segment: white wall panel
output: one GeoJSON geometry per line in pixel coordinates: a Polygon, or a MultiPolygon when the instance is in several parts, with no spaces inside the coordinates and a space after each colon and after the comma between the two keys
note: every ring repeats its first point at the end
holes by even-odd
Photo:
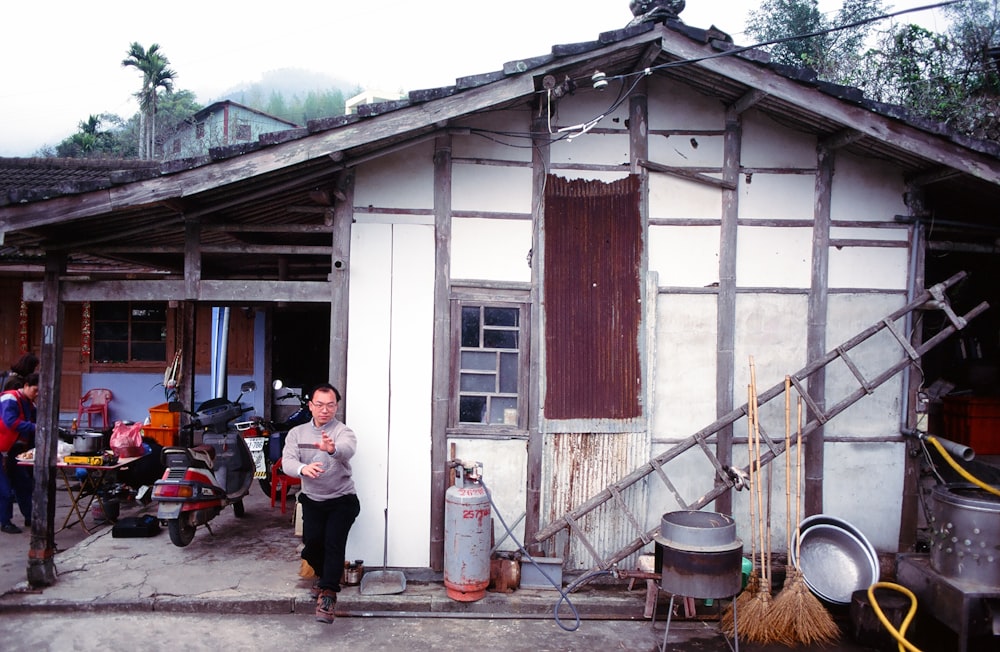
{"type": "Polygon", "coordinates": [[[648,244],[649,270],[659,273],[659,285],[670,286],[704,287],[719,282],[719,250],[720,228],[713,226],[664,226],[654,225],[649,227],[648,244]]]}
{"type": "Polygon", "coordinates": [[[432,227],[417,225],[356,224],[352,233],[348,384],[344,392],[347,405],[347,423],[358,433],[359,449],[353,469],[362,509],[348,544],[348,556],[381,564],[387,469],[389,482],[389,566],[424,566],[429,563],[430,412],[433,316],[434,240],[432,227]]]}
{"type": "Polygon", "coordinates": [[[815,169],[817,164],[816,140],[813,136],[783,127],[758,111],[752,110],[744,113],[741,164],[746,167],[796,168],[815,169]]]}
{"type": "Polygon", "coordinates": [[[747,181],[745,174],[739,177],[739,210],[741,218],[780,219],[812,220],[814,215],[815,177],[810,175],[769,174],[757,172],[747,181]]]}
{"type": "Polygon", "coordinates": [[[683,167],[706,167],[721,168],[723,163],[723,152],[724,140],[723,136],[695,135],[669,135],[651,134],[649,138],[649,160],[664,165],[683,167]]]}
{"type": "Polygon", "coordinates": [[[368,206],[398,208],[433,208],[433,142],[423,142],[395,153],[387,155],[357,167],[354,202],[356,206],[368,206]]]}
{"type": "Polygon", "coordinates": [[[737,263],[736,279],[738,287],[772,287],[809,288],[811,283],[811,264],[812,230],[808,228],[744,227],[738,228],[737,263]]]}
{"type": "Polygon", "coordinates": [[[476,211],[508,212],[531,214],[531,186],[532,172],[529,167],[520,168],[463,164],[454,164],[453,169],[452,196],[452,206],[453,210],[476,211]]]}
{"type": "Polygon", "coordinates": [[[836,159],[836,170],[832,189],[831,208],[833,220],[867,220],[891,222],[895,215],[908,215],[908,209],[903,200],[905,189],[902,172],[876,159],[863,160],[847,155],[839,155],[836,159]]]}
{"type": "Polygon", "coordinates": [[[719,219],[721,214],[722,194],[719,188],[661,173],[651,172],[649,176],[649,218],[696,218],[719,219]]]}
{"type": "Polygon", "coordinates": [[[724,129],[725,108],[720,101],[691,91],[689,87],[667,79],[653,78],[648,80],[647,100],[649,119],[649,129],[654,130],[720,130],[724,129]]]}
{"type": "Polygon", "coordinates": [[[863,247],[830,248],[829,273],[829,287],[834,288],[857,288],[904,289],[906,285],[908,250],[904,248],[863,247]]]}
{"type": "Polygon", "coordinates": [[[457,218],[452,220],[452,244],[451,277],[457,279],[473,279],[499,281],[530,281],[531,271],[527,258],[532,246],[532,225],[530,220],[518,220],[457,218]]]}

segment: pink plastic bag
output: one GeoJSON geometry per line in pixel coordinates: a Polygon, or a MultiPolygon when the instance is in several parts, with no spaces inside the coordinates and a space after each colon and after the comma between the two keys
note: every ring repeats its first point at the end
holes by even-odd
{"type": "Polygon", "coordinates": [[[116,421],[110,439],[109,443],[112,450],[141,448],[143,443],[142,440],[142,423],[127,424],[120,421],[116,421]]]}

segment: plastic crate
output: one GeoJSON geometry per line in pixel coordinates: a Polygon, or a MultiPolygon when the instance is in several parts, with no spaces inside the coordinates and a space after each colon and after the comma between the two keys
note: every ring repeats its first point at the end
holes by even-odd
{"type": "Polygon", "coordinates": [[[143,436],[148,437],[154,440],[162,446],[176,446],[177,442],[178,428],[168,428],[156,427],[149,425],[145,425],[142,430],[143,436]]]}
{"type": "Polygon", "coordinates": [[[1000,397],[968,396],[946,396],[943,400],[943,413],[944,437],[973,448],[977,454],[988,455],[1000,455],[1000,397]]]}
{"type": "Polygon", "coordinates": [[[159,428],[172,428],[176,430],[179,426],[180,422],[180,412],[170,412],[167,402],[149,408],[150,427],[159,428]]]}

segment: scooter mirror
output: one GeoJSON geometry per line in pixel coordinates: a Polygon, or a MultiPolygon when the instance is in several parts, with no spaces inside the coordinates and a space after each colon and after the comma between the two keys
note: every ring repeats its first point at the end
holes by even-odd
{"type": "Polygon", "coordinates": [[[273,389],[277,391],[283,388],[283,382],[279,379],[275,379],[272,384],[273,389]]]}
{"type": "Polygon", "coordinates": [[[244,382],[241,386],[241,392],[244,393],[251,392],[256,390],[256,381],[251,380],[244,382]]]}

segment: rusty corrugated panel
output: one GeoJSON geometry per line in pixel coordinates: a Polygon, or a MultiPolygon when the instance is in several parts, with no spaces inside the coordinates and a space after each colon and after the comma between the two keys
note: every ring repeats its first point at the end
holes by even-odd
{"type": "MultiPolygon", "coordinates": [[[[544,496],[546,521],[550,522],[568,513],[624,476],[649,457],[649,438],[645,432],[610,433],[593,433],[553,434],[546,437],[544,472],[548,482],[544,496]]],[[[644,483],[636,483],[621,493],[621,502],[613,499],[581,518],[577,524],[581,530],[566,538],[562,538],[547,552],[564,558],[565,567],[571,569],[593,568],[599,565],[593,553],[605,560],[640,535],[640,530],[649,526],[645,522],[648,501],[644,483]],[[635,528],[629,514],[641,525],[635,528]]],[[[636,560],[631,558],[622,561],[621,567],[634,568],[636,560]]]]}
{"type": "Polygon", "coordinates": [[[546,185],[545,198],[544,296],[545,304],[546,372],[545,418],[550,419],[587,418],[625,419],[640,416],[642,383],[638,339],[642,307],[640,275],[642,238],[639,204],[640,178],[633,176],[608,184],[599,181],[569,180],[549,175],[546,185]]]}

